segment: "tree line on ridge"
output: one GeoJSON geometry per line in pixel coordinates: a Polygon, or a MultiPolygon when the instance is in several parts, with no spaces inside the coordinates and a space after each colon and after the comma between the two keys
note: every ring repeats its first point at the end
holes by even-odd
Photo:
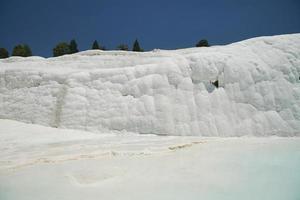
{"type": "MultiPolygon", "coordinates": [[[[54,57],[60,56],[68,54],[73,54],[79,52],[78,48],[77,43],[74,38],[69,43],[65,42],[61,42],[56,45],[52,50],[53,54],[53,58],[54,57]]],[[[17,56],[26,57],[33,56],[31,49],[27,44],[19,44],[14,47],[12,51],[11,56],[17,56]]],[[[91,49],[94,50],[108,50],[104,47],[106,46],[99,45],[98,41],[96,40],[92,43],[91,49]]],[[[145,51],[141,48],[139,43],[137,39],[136,39],[133,44],[132,51],[138,52],[142,52],[145,51]]],[[[209,47],[208,41],[206,39],[202,39],[194,46],[199,47],[209,47]]],[[[8,58],[9,56],[9,52],[4,48],[0,48],[0,59],[3,58],[8,58]]],[[[127,44],[121,44],[117,46],[116,50],[129,51],[129,48],[127,44]]]]}

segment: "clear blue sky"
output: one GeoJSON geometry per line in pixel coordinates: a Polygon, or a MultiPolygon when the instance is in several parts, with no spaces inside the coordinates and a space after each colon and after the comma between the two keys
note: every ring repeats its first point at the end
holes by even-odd
{"type": "Polygon", "coordinates": [[[19,43],[27,43],[31,48],[34,55],[52,56],[52,49],[58,42],[65,41],[69,42],[73,37],[77,42],[80,50],[89,49],[95,39],[109,49],[114,49],[119,43],[125,43],[131,46],[137,37],[141,45],[146,51],[154,48],[173,49],[194,46],[199,39],[206,38],[212,45],[221,44],[226,44],[253,37],[260,36],[300,32],[300,0],[172,0],[48,0],[0,0],[0,17],[1,21],[0,32],[0,47],[5,47],[11,52],[13,46],[19,43]]]}

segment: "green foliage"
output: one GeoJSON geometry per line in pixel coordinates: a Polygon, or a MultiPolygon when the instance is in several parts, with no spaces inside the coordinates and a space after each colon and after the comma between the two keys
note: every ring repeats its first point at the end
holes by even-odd
{"type": "Polygon", "coordinates": [[[70,54],[71,50],[70,52],[70,47],[68,43],[64,42],[60,42],[62,43],[57,44],[55,48],[53,48],[53,55],[54,57],[61,56],[66,54],[70,54]]]}
{"type": "Polygon", "coordinates": [[[76,53],[80,50],[78,50],[76,41],[74,39],[70,41],[70,47],[69,45],[70,50],[70,54],[76,53]]]}
{"type": "Polygon", "coordinates": [[[93,49],[100,49],[100,47],[96,39],[93,43],[92,48],[93,49]]]}
{"type": "Polygon", "coordinates": [[[24,45],[20,44],[18,45],[16,45],[13,50],[12,55],[13,56],[18,56],[27,57],[32,56],[32,54],[31,50],[29,46],[25,44],[24,45]]]}
{"type": "Polygon", "coordinates": [[[26,56],[32,56],[32,52],[29,46],[25,44],[24,47],[25,48],[26,56]]]}
{"type": "Polygon", "coordinates": [[[0,48],[0,59],[4,58],[8,58],[9,56],[9,55],[8,51],[4,48],[0,48]]]}
{"type": "Polygon", "coordinates": [[[92,49],[96,49],[105,50],[107,49],[105,47],[98,44],[97,40],[96,40],[93,42],[92,49]]]}
{"type": "Polygon", "coordinates": [[[143,51],[142,47],[141,49],[138,41],[137,39],[136,39],[133,45],[133,47],[132,51],[141,52],[143,51]]]}
{"type": "Polygon", "coordinates": [[[127,50],[129,50],[128,45],[124,44],[121,44],[117,46],[117,50],[129,51],[127,50]]]}
{"type": "Polygon", "coordinates": [[[203,39],[199,41],[196,45],[196,47],[209,47],[208,41],[205,39],[203,39]]]}

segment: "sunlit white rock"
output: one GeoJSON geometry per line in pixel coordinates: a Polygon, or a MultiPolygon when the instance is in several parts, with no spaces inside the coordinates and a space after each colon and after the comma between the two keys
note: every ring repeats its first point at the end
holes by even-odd
{"type": "Polygon", "coordinates": [[[163,50],[141,53],[134,52],[89,50],[72,55],[46,59],[39,57],[22,58],[16,57],[0,60],[0,118],[5,118],[56,127],[81,129],[97,132],[108,130],[124,130],[142,133],[148,133],[174,135],[234,136],[245,135],[300,135],[300,34],[293,34],[270,37],[260,37],[224,46],[196,48],[169,51],[163,50]],[[220,88],[215,88],[212,82],[218,80],[220,88]]]}

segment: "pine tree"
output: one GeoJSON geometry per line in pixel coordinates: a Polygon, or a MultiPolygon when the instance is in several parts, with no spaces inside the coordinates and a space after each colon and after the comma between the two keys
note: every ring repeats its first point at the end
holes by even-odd
{"type": "Polygon", "coordinates": [[[100,49],[99,45],[96,39],[93,43],[92,48],[93,49],[100,49]]]}
{"type": "Polygon", "coordinates": [[[29,46],[25,44],[24,45],[20,44],[18,45],[16,45],[13,50],[12,55],[13,56],[18,56],[27,57],[32,56],[32,54],[31,50],[29,46]]]}
{"type": "Polygon", "coordinates": [[[69,44],[70,48],[69,46],[70,50],[70,54],[77,53],[78,51],[77,44],[75,40],[74,39],[70,41],[70,46],[69,44]]]}
{"type": "Polygon", "coordinates": [[[9,56],[9,55],[8,51],[4,48],[0,48],[0,59],[4,58],[8,58],[9,56]]]}
{"type": "Polygon", "coordinates": [[[137,39],[136,39],[133,45],[133,47],[132,51],[141,52],[144,50],[142,48],[141,50],[139,43],[137,39]]]}
{"type": "Polygon", "coordinates": [[[56,48],[53,48],[53,55],[54,57],[61,56],[66,54],[70,54],[70,46],[69,44],[65,42],[62,42],[58,44],[54,47],[56,48]]]}
{"type": "Polygon", "coordinates": [[[196,47],[209,47],[208,41],[205,39],[203,39],[199,41],[196,45],[196,47]]]}

